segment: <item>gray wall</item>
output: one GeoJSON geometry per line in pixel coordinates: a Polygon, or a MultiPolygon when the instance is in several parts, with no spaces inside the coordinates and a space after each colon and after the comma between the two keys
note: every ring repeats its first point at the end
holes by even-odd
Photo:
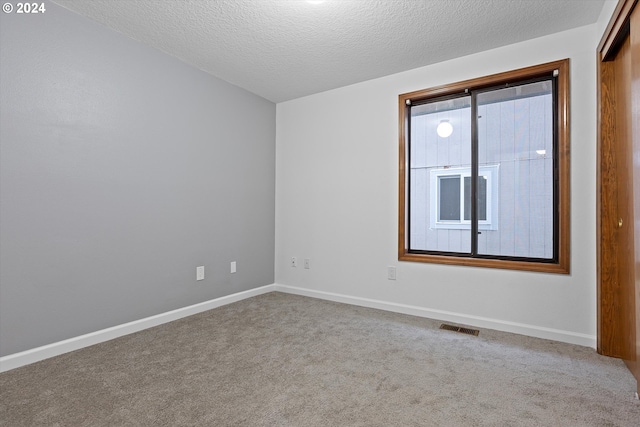
{"type": "Polygon", "coordinates": [[[0,355],[6,355],[274,282],[275,104],[195,69],[175,59],[47,2],[44,15],[0,14],[0,55],[0,160],[0,355]],[[197,265],[206,265],[206,280],[196,282],[195,275],[197,265]],[[237,261],[238,273],[229,275],[229,261],[237,261]]]}

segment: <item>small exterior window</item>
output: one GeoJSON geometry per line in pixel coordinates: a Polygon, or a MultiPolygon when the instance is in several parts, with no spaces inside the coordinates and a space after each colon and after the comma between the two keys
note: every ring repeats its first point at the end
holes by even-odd
{"type": "MultiPolygon", "coordinates": [[[[471,168],[448,169],[434,169],[430,171],[430,180],[429,193],[423,198],[416,198],[414,203],[418,204],[422,203],[431,205],[430,220],[431,229],[448,229],[471,230],[471,168]]],[[[498,210],[498,165],[482,167],[478,178],[478,222],[480,230],[496,230],[498,219],[496,214],[498,210]]],[[[414,207],[413,209],[418,212],[424,212],[424,208],[414,207]]]]}
{"type": "Polygon", "coordinates": [[[400,95],[400,145],[399,260],[563,273],[569,273],[569,144],[568,109],[569,101],[569,60],[556,62],[411,93],[400,95]]]}

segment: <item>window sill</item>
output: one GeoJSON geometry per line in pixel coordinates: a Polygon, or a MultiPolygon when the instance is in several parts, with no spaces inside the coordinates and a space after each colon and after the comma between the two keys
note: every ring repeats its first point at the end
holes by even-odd
{"type": "Polygon", "coordinates": [[[454,256],[420,254],[416,253],[404,252],[399,255],[398,260],[401,261],[431,263],[451,265],[466,266],[489,268],[549,273],[560,274],[570,274],[568,260],[564,263],[558,263],[510,260],[477,258],[454,256]]]}

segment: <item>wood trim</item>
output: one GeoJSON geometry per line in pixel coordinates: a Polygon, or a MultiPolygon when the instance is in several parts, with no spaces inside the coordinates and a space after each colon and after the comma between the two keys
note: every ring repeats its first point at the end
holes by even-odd
{"type": "Polygon", "coordinates": [[[428,89],[420,90],[400,95],[401,107],[406,105],[404,101],[409,100],[417,100],[450,95],[459,93],[469,88],[480,89],[495,86],[516,80],[525,80],[531,78],[535,78],[550,72],[556,69],[568,69],[569,60],[567,59],[538,65],[482,77],[434,87],[428,89]]]}
{"type": "Polygon", "coordinates": [[[628,30],[631,14],[638,0],[620,0],[607,26],[597,49],[599,56],[598,60],[607,61],[611,60],[615,54],[615,51],[620,43],[629,32],[628,30]]]}
{"type": "Polygon", "coordinates": [[[597,125],[596,194],[596,250],[597,266],[596,270],[597,290],[597,350],[599,354],[615,357],[622,357],[624,352],[616,342],[614,330],[619,312],[619,297],[616,296],[619,270],[617,265],[618,253],[616,220],[618,216],[618,208],[614,201],[617,197],[617,176],[611,172],[616,170],[615,150],[617,138],[615,119],[616,110],[615,103],[615,69],[612,62],[622,43],[629,34],[631,14],[638,0],[619,0],[596,51],[597,75],[597,125]]]}
{"type": "Polygon", "coordinates": [[[475,258],[465,257],[415,254],[407,252],[398,257],[400,261],[418,262],[451,265],[478,267],[525,271],[562,274],[569,274],[565,267],[555,263],[516,261],[494,259],[475,258]]]}
{"type": "Polygon", "coordinates": [[[406,156],[407,148],[407,140],[406,129],[408,129],[407,106],[406,102],[411,99],[404,95],[399,95],[398,127],[399,131],[399,163],[398,167],[399,173],[399,187],[398,191],[399,197],[398,222],[398,248],[399,260],[405,252],[407,244],[406,234],[406,215],[405,210],[407,189],[406,185],[407,175],[407,160],[406,156]]]}
{"type": "Polygon", "coordinates": [[[570,111],[569,59],[544,64],[440,86],[399,95],[399,196],[398,219],[398,260],[405,261],[470,266],[564,274],[569,274],[570,270],[570,111]],[[442,96],[457,94],[471,88],[475,90],[498,85],[516,80],[524,80],[541,76],[555,71],[559,71],[557,84],[558,92],[558,117],[559,199],[559,250],[557,263],[521,261],[419,254],[409,252],[406,235],[407,167],[407,136],[406,131],[408,127],[407,102],[442,96]]]}
{"type": "Polygon", "coordinates": [[[633,161],[640,152],[640,77],[640,11],[636,7],[639,0],[620,0],[604,33],[596,52],[597,66],[597,199],[596,223],[597,246],[597,352],[604,355],[623,358],[638,382],[638,393],[640,389],[640,228],[636,226],[640,220],[640,186],[636,185],[640,180],[640,165],[633,161]],[[615,223],[624,216],[627,224],[623,227],[615,223]]]}
{"type": "Polygon", "coordinates": [[[571,201],[570,170],[571,164],[570,149],[571,133],[570,110],[570,79],[569,60],[567,59],[556,64],[559,70],[558,85],[558,142],[559,176],[559,248],[558,271],[554,272],[570,274],[570,259],[571,201]]]}
{"type": "MultiPolygon", "coordinates": [[[[631,75],[632,86],[630,95],[632,106],[632,134],[633,158],[635,159],[640,151],[640,32],[640,7],[632,10],[630,23],[631,75]]],[[[635,253],[632,259],[635,274],[634,287],[631,293],[631,305],[635,310],[635,346],[634,351],[636,357],[626,363],[633,373],[638,383],[636,388],[640,393],[640,270],[640,227],[636,226],[634,232],[635,253]]],[[[634,224],[637,224],[640,217],[640,186],[634,184],[633,197],[634,224]]],[[[632,178],[634,183],[640,182],[640,164],[632,161],[632,178]]]]}

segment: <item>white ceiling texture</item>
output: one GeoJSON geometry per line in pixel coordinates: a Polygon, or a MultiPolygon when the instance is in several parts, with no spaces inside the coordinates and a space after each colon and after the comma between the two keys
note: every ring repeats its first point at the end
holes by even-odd
{"type": "Polygon", "coordinates": [[[178,58],[202,70],[274,102],[280,102],[403,71],[589,24],[596,22],[605,0],[325,0],[321,2],[304,0],[54,0],[60,5],[178,58]]]}

